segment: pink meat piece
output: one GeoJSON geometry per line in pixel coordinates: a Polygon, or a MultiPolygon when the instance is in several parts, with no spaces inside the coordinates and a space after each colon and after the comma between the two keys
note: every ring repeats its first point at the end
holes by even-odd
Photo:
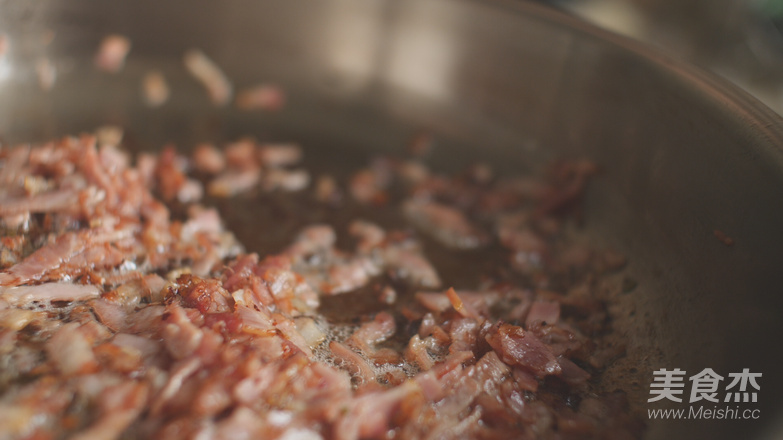
{"type": "Polygon", "coordinates": [[[202,331],[191,322],[186,313],[185,309],[175,305],[167,307],[168,318],[167,316],[162,333],[164,345],[175,359],[183,359],[191,355],[199,346],[204,335],[202,331]]]}
{"type": "Polygon", "coordinates": [[[214,146],[210,144],[201,144],[195,148],[193,155],[193,160],[196,169],[201,172],[212,175],[219,173],[226,167],[226,160],[223,154],[214,146]]]}
{"type": "Polygon", "coordinates": [[[101,292],[97,287],[90,285],[82,285],[66,283],[47,283],[33,286],[23,286],[11,288],[0,288],[0,295],[7,301],[12,304],[22,306],[35,302],[49,303],[55,301],[83,301],[98,297],[101,292]]]}
{"type": "Polygon", "coordinates": [[[369,356],[375,351],[375,344],[384,341],[393,335],[396,330],[396,326],[394,318],[386,312],[381,312],[376,315],[372,321],[363,324],[350,336],[350,342],[362,351],[369,356]]]}
{"type": "Polygon", "coordinates": [[[437,272],[433,265],[423,256],[417,251],[402,248],[398,246],[389,246],[382,252],[383,260],[389,269],[393,270],[397,276],[406,280],[415,285],[427,288],[437,288],[441,286],[441,281],[437,272]]]}
{"type": "Polygon", "coordinates": [[[63,375],[68,376],[91,373],[95,371],[100,367],[94,355],[89,342],[83,333],[81,332],[79,323],[71,322],[61,326],[47,342],[45,346],[46,352],[50,360],[63,375]]]}
{"type": "Polygon", "coordinates": [[[526,332],[520,327],[504,323],[499,323],[492,327],[486,337],[487,341],[503,361],[510,365],[518,365],[528,370],[540,378],[548,375],[559,375],[562,370],[553,353],[531,332],[526,332]]]}
{"type": "Polygon", "coordinates": [[[445,246],[456,249],[470,249],[483,246],[489,241],[486,234],[471,223],[461,211],[435,202],[424,201],[413,199],[405,202],[402,209],[407,219],[415,226],[438,241],[445,246]]]}
{"type": "Polygon", "coordinates": [[[339,342],[333,341],[329,345],[330,350],[336,359],[353,375],[357,377],[362,384],[370,384],[375,382],[376,378],[374,370],[367,363],[367,362],[356,353],[349,348],[339,342]]]}
{"type": "Polygon", "coordinates": [[[31,197],[13,198],[7,198],[0,200],[0,216],[8,216],[26,213],[39,213],[63,211],[71,211],[78,208],[80,199],[80,192],[74,189],[66,189],[64,190],[58,190],[37,194],[31,197]]]}
{"type": "Polygon", "coordinates": [[[97,407],[100,408],[100,415],[97,421],[86,429],[70,437],[75,440],[101,440],[118,438],[126,429],[142,412],[147,407],[148,385],[134,381],[127,381],[107,389],[101,393],[97,407]]]}
{"type": "Polygon", "coordinates": [[[263,84],[250,88],[244,89],[239,92],[235,101],[237,107],[242,110],[263,110],[272,111],[281,109],[285,103],[285,94],[281,88],[277,86],[269,84],[263,84]]]}
{"type": "Polygon", "coordinates": [[[209,182],[207,190],[208,194],[215,197],[230,197],[250,190],[259,183],[261,176],[261,171],[258,169],[248,169],[241,171],[230,171],[219,175],[209,182]]]}
{"type": "Polygon", "coordinates": [[[420,392],[418,386],[412,382],[406,382],[401,385],[385,391],[368,393],[354,399],[345,415],[335,424],[333,433],[336,440],[352,440],[360,438],[374,438],[380,436],[387,430],[391,419],[404,400],[420,392]]]}
{"type": "Polygon", "coordinates": [[[435,363],[427,351],[425,343],[420,339],[418,335],[414,335],[409,341],[405,354],[406,360],[418,366],[421,370],[425,371],[431,369],[435,363]]]}
{"type": "Polygon", "coordinates": [[[461,352],[471,352],[475,351],[479,327],[475,319],[469,318],[459,318],[452,321],[449,333],[452,343],[449,347],[449,353],[454,354],[461,352]]]}
{"type": "Polygon", "coordinates": [[[129,39],[120,35],[109,35],[103,39],[97,52],[94,61],[97,68],[110,73],[115,73],[121,71],[124,65],[125,59],[131,48],[131,43],[129,39]]]}
{"type": "Polygon", "coordinates": [[[556,302],[544,301],[535,301],[531,306],[525,321],[526,327],[530,328],[535,323],[555,324],[559,320],[560,312],[560,304],[556,302]]]}

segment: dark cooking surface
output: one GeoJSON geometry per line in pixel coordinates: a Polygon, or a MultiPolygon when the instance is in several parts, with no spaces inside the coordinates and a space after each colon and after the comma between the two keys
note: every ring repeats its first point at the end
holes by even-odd
{"type": "Polygon", "coordinates": [[[760,421],[651,422],[650,438],[745,438],[754,436],[780,418],[783,377],[777,374],[783,349],[775,331],[783,311],[782,232],[783,166],[781,119],[730,85],[652,51],[544,9],[519,2],[414,0],[378,2],[378,9],[341,1],[240,2],[236,3],[135,1],[114,3],[33,1],[3,4],[0,19],[11,38],[24,41],[13,54],[14,76],[5,83],[0,111],[0,129],[5,140],[22,141],[88,130],[105,123],[123,123],[138,140],[137,145],[157,146],[174,139],[182,148],[221,132],[220,141],[247,134],[280,140],[300,139],[305,147],[329,144],[346,157],[366,148],[387,152],[420,128],[431,128],[463,146],[447,156],[462,166],[477,155],[507,172],[554,156],[589,157],[606,168],[590,192],[586,232],[600,244],[607,243],[630,255],[629,275],[640,282],[638,289],[623,298],[629,314],[621,327],[629,336],[629,363],[614,372],[620,383],[636,368],[636,404],[646,407],[652,368],[680,368],[692,372],[708,367],[723,374],[748,368],[763,372],[760,421]],[[173,78],[181,77],[180,54],[194,44],[213,55],[239,85],[267,79],[281,81],[291,93],[292,110],[268,117],[212,108],[192,81],[175,88],[171,104],[157,112],[139,112],[138,79],[152,65],[173,78]],[[91,58],[100,39],[108,32],[127,33],[135,42],[125,72],[117,76],[102,75],[91,69],[91,58]],[[62,71],[54,90],[46,95],[31,78],[36,59],[44,51],[71,71],[62,71]],[[357,53],[359,74],[327,56],[346,41],[333,37],[343,29],[358,32],[364,45],[357,53]],[[46,50],[37,45],[46,29],[53,29],[58,37],[46,50]],[[737,243],[730,249],[714,237],[715,228],[727,233],[737,243]],[[439,84],[445,93],[431,95],[423,85],[439,84]],[[401,52],[416,55],[400,63],[401,52]],[[400,65],[425,66],[408,71],[400,65]]]}

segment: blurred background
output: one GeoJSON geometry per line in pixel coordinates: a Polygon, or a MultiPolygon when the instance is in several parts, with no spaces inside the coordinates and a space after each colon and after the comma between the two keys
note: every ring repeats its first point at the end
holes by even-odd
{"type": "Polygon", "coordinates": [[[718,74],[740,86],[779,113],[783,115],[783,0],[538,0],[583,18],[605,28],[651,44],[664,51],[718,74]]]}

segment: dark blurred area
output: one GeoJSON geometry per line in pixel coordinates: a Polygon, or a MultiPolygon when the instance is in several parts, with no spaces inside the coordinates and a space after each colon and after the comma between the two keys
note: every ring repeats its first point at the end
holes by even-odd
{"type": "Polygon", "coordinates": [[[783,115],[783,0],[539,0],[546,3],[570,12],[605,28],[651,44],[669,53],[692,62],[733,82],[752,94],[777,112],[783,115]]]}

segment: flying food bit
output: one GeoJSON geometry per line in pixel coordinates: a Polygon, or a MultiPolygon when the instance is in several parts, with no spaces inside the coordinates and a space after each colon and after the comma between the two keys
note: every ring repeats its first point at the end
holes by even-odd
{"type": "Polygon", "coordinates": [[[216,63],[209,58],[200,49],[190,49],[185,53],[183,58],[185,66],[191,75],[193,75],[206,89],[210,99],[216,106],[225,106],[230,102],[233,94],[233,87],[228,78],[216,63]]]}
{"type": "Polygon", "coordinates": [[[47,91],[51,90],[53,88],[57,78],[57,70],[55,66],[48,57],[40,57],[36,63],[36,71],[38,78],[39,84],[42,90],[47,91]]]}
{"type": "Polygon", "coordinates": [[[273,111],[280,110],[284,105],[286,100],[286,96],[283,90],[278,86],[270,84],[263,84],[256,86],[241,90],[237,95],[235,102],[236,107],[244,111],[259,110],[273,111]]]}
{"type": "Polygon", "coordinates": [[[735,242],[732,238],[728,236],[723,232],[717,229],[714,229],[713,233],[715,237],[727,246],[734,246],[735,242]]]}
{"type": "Polygon", "coordinates": [[[143,97],[146,104],[150,107],[158,107],[167,102],[170,96],[170,90],[165,78],[162,73],[156,70],[152,70],[145,74],[142,84],[143,97]]]}
{"type": "Polygon", "coordinates": [[[94,58],[95,66],[102,71],[110,73],[118,73],[123,69],[126,58],[131,48],[131,41],[126,37],[121,35],[113,34],[105,37],[102,41],[94,58]]]}

